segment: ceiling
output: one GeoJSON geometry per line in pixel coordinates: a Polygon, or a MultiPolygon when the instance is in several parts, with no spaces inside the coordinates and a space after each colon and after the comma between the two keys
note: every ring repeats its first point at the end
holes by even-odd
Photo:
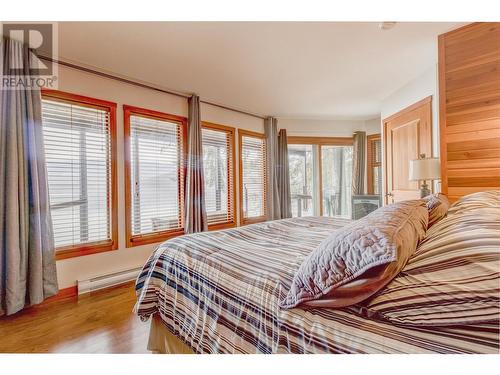
{"type": "Polygon", "coordinates": [[[454,23],[399,23],[391,30],[380,30],[378,23],[358,22],[75,22],[61,22],[59,26],[59,52],[60,58],[114,73],[176,91],[197,93],[205,100],[263,115],[272,115],[285,118],[337,119],[369,119],[379,115],[382,100],[437,62],[437,35],[461,25],[454,23]]]}

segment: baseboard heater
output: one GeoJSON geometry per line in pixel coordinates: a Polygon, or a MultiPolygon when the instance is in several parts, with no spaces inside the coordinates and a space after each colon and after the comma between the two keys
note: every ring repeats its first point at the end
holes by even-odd
{"type": "Polygon", "coordinates": [[[96,277],[84,280],[77,280],[78,292],[79,295],[125,283],[136,279],[142,269],[143,268],[135,268],[133,269],[121,271],[114,273],[96,277]]]}

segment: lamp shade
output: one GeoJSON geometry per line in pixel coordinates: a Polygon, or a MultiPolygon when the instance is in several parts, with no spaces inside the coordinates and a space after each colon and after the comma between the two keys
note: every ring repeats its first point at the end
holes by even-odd
{"type": "Polygon", "coordinates": [[[421,158],[421,159],[410,160],[409,178],[411,181],[426,180],[434,180],[440,178],[440,162],[438,158],[421,158]]]}

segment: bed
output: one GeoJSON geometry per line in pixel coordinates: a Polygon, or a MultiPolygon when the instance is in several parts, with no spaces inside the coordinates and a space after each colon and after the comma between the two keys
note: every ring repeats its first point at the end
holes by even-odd
{"type": "MultiPolygon", "coordinates": [[[[295,272],[304,258],[332,231],[347,224],[349,220],[321,217],[297,218],[261,223],[238,228],[183,236],[167,241],[158,247],[146,263],[136,282],[137,300],[135,311],[142,320],[152,320],[148,349],[160,353],[499,353],[499,344],[500,227],[500,192],[491,192],[484,197],[457,202],[446,217],[432,227],[401,274],[402,279],[395,280],[370,300],[343,309],[303,308],[281,309],[278,304],[290,285],[295,272]],[[446,271],[441,294],[434,297],[429,306],[443,308],[442,314],[446,315],[446,303],[439,302],[451,298],[447,288],[458,285],[467,292],[468,282],[456,281],[468,270],[478,273],[474,278],[475,285],[484,286],[486,296],[469,309],[469,299],[461,300],[464,308],[454,311],[475,311],[471,318],[484,314],[484,320],[461,320],[459,315],[454,324],[440,324],[435,312],[428,311],[429,323],[419,314],[414,323],[387,319],[370,311],[370,302],[384,310],[402,293],[401,280],[411,280],[418,284],[428,275],[446,271]],[[442,263],[457,266],[458,276],[448,267],[441,267],[442,263]]],[[[395,301],[396,311],[406,313],[395,301]]],[[[406,312],[411,319],[416,315],[406,312]]]]}

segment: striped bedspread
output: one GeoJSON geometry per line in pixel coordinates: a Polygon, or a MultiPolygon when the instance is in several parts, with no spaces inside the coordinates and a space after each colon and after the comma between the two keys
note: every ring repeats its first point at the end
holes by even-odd
{"type": "Polygon", "coordinates": [[[137,281],[136,287],[138,299],[135,312],[144,320],[157,313],[169,331],[198,353],[463,353],[499,353],[499,329],[497,324],[489,323],[473,326],[431,327],[406,327],[368,318],[353,310],[312,309],[306,310],[299,308],[283,310],[278,307],[278,299],[287,292],[295,272],[305,257],[333,230],[346,224],[347,220],[316,217],[288,219],[251,225],[234,229],[184,236],[164,242],[150,257],[137,281]]]}

